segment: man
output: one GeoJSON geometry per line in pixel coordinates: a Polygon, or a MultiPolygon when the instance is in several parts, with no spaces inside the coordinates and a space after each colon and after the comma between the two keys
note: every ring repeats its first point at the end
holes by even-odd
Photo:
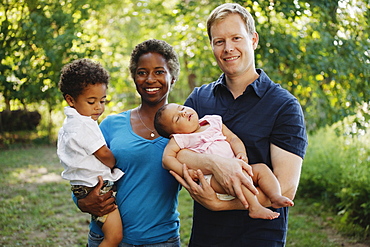
{"type": "MultiPolygon", "coordinates": [[[[254,51],[257,47],[259,38],[254,25],[254,20],[248,11],[238,4],[226,3],[213,10],[207,21],[207,30],[213,52],[219,67],[224,72],[218,80],[210,84],[195,88],[184,104],[196,109],[200,117],[209,114],[221,115],[225,124],[243,141],[246,147],[250,164],[259,163],[265,163],[271,168],[279,181],[283,195],[293,200],[298,186],[302,163],[307,145],[307,140],[303,115],[301,107],[296,98],[287,91],[271,81],[263,70],[255,68],[254,51]]],[[[194,207],[193,224],[190,246],[244,246],[261,247],[284,246],[287,232],[288,208],[272,209],[280,214],[279,218],[274,220],[251,219],[245,209],[248,205],[241,191],[241,184],[247,186],[251,191],[256,193],[260,203],[264,206],[271,206],[270,202],[261,190],[256,191],[248,178],[243,175],[242,169],[249,169],[248,165],[237,159],[228,159],[202,154],[197,154],[187,150],[182,150],[177,157],[184,164],[184,179],[172,172],[177,179],[189,192],[195,201],[194,207]],[[231,195],[235,195],[240,199],[227,202],[218,200],[213,190],[203,179],[203,174],[212,173],[215,177],[231,195]],[[200,185],[193,182],[187,174],[186,165],[192,168],[199,169],[200,185]]]]}

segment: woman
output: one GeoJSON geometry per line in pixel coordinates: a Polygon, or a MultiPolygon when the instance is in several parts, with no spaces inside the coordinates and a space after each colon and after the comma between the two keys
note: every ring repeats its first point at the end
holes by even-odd
{"type": "MultiPolygon", "coordinates": [[[[154,127],[154,117],[157,110],[167,102],[169,92],[179,75],[179,63],[177,54],[171,46],[163,41],[152,39],[143,42],[137,45],[131,54],[130,67],[130,72],[136,86],[137,91],[141,97],[141,104],[136,108],[114,115],[108,116],[100,125],[108,146],[112,151],[117,161],[116,166],[126,173],[117,183],[116,203],[120,211],[123,225],[123,240],[119,246],[132,246],[136,245],[147,246],[180,246],[179,233],[179,221],[177,209],[178,202],[177,198],[180,187],[177,181],[162,166],[162,155],[168,139],[159,136],[154,127]]],[[[78,200],[78,206],[84,212],[88,212],[96,215],[105,214],[116,207],[113,203],[113,198],[109,198],[111,194],[100,196],[95,189],[87,198],[78,200]]],[[[89,247],[99,246],[103,234],[93,221],[90,225],[89,247]]]]}

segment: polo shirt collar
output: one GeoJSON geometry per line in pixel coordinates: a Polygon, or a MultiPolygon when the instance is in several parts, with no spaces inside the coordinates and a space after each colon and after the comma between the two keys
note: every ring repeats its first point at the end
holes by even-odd
{"type": "MultiPolygon", "coordinates": [[[[254,82],[249,85],[245,91],[249,90],[248,89],[248,88],[252,88],[255,92],[258,97],[262,98],[266,91],[269,84],[270,83],[264,83],[262,82],[270,81],[270,79],[265,72],[261,69],[256,69],[256,72],[260,75],[254,82]]],[[[214,84],[212,90],[213,88],[213,93],[217,93],[215,92],[220,89],[223,88],[227,89],[226,83],[225,74],[223,73],[214,84]]]]}

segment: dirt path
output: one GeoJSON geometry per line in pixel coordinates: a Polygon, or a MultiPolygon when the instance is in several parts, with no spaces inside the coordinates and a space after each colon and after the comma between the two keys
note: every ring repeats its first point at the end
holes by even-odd
{"type": "Polygon", "coordinates": [[[347,237],[345,237],[343,236],[333,229],[329,227],[326,227],[324,231],[327,235],[329,240],[332,242],[344,247],[369,247],[370,245],[370,240],[365,242],[359,243],[361,242],[355,242],[347,237]]]}

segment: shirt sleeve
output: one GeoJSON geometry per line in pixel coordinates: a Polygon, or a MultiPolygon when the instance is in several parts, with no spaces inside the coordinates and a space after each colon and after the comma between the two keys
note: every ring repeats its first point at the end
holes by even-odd
{"type": "Polygon", "coordinates": [[[105,141],[100,129],[97,123],[93,120],[91,121],[85,121],[84,123],[83,130],[79,132],[79,134],[75,136],[75,137],[80,144],[85,150],[88,154],[92,154],[105,145],[105,141]]]}
{"type": "Polygon", "coordinates": [[[275,145],[285,150],[295,154],[299,156],[303,159],[305,155],[306,149],[308,144],[304,118],[303,112],[301,107],[297,99],[292,99],[282,106],[281,112],[277,118],[270,138],[270,142],[275,145]]]}

